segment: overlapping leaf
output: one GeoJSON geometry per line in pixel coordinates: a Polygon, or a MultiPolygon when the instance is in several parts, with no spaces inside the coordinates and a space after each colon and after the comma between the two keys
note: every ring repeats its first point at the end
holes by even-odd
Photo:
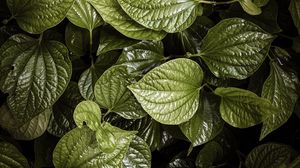
{"type": "Polygon", "coordinates": [[[4,168],[12,168],[10,167],[19,168],[29,168],[29,165],[27,160],[23,155],[16,147],[9,143],[1,141],[0,144],[0,166],[4,168]]]}
{"type": "Polygon", "coordinates": [[[297,28],[299,35],[300,33],[300,4],[299,0],[291,0],[290,4],[289,9],[290,12],[295,25],[297,28]]]}

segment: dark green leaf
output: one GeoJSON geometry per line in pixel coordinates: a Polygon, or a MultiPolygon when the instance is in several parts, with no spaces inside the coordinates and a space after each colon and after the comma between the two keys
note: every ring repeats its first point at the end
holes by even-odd
{"type": "Polygon", "coordinates": [[[274,37],[264,31],[256,25],[250,22],[243,19],[235,18],[230,19],[225,19],[209,30],[203,41],[199,55],[204,61],[208,66],[212,73],[216,76],[220,78],[229,78],[244,79],[248,77],[254,73],[261,65],[265,59],[267,55],[270,45],[274,37]]]}
{"type": "Polygon", "coordinates": [[[266,116],[274,112],[274,108],[271,104],[269,100],[259,97],[254,93],[250,91],[242,89],[230,87],[224,88],[219,87],[213,92],[217,95],[221,97],[220,111],[223,119],[229,124],[235,127],[241,128],[245,128],[253,126],[262,122],[266,116]]]}
{"type": "MultiPolygon", "coordinates": [[[[269,3],[270,0],[253,0],[253,2],[256,6],[260,7],[264,6],[269,3]]],[[[271,1],[272,1],[273,0],[271,0],[271,1]]]]}
{"type": "Polygon", "coordinates": [[[94,7],[97,10],[104,20],[104,21],[108,23],[121,33],[126,36],[134,39],[138,39],[142,40],[146,39],[151,40],[160,40],[165,37],[166,33],[162,31],[156,31],[146,28],[132,20],[122,9],[117,0],[88,0],[94,7]]]}
{"type": "Polygon", "coordinates": [[[199,102],[199,92],[203,77],[203,73],[201,67],[195,62],[191,60],[183,58],[179,58],[165,63],[160,66],[155,68],[146,74],[141,80],[136,83],[129,86],[129,88],[135,96],[146,112],[153,118],[159,122],[164,124],[175,125],[185,122],[192,118],[196,112],[198,108],[199,102]]]}
{"type": "Polygon", "coordinates": [[[0,142],[0,167],[3,168],[29,168],[29,165],[27,160],[19,151],[16,147],[9,143],[5,142],[1,141],[3,142],[0,142]]]}
{"type": "Polygon", "coordinates": [[[244,11],[251,15],[257,15],[261,14],[262,11],[261,10],[256,4],[251,1],[253,0],[240,0],[238,1],[242,7],[244,11]]]}
{"type": "Polygon", "coordinates": [[[295,159],[289,164],[287,168],[299,168],[300,166],[300,156],[297,156],[299,157],[295,157],[297,158],[295,159]]]}
{"type": "Polygon", "coordinates": [[[298,0],[291,0],[290,4],[289,9],[290,12],[295,25],[297,29],[299,34],[300,34],[300,1],[298,0]]]}
{"type": "Polygon", "coordinates": [[[35,34],[39,34],[48,29],[55,26],[61,22],[65,17],[67,13],[73,4],[74,0],[59,0],[55,1],[51,0],[7,0],[7,5],[9,8],[13,17],[17,20],[18,25],[25,31],[35,34]]]}
{"type": "Polygon", "coordinates": [[[210,141],[212,142],[207,143],[201,150],[197,156],[196,160],[196,164],[197,168],[212,168],[215,166],[213,166],[215,162],[219,161],[219,159],[223,157],[223,150],[222,146],[218,143],[214,141],[210,141]]]}
{"type": "Polygon", "coordinates": [[[0,47],[0,58],[1,62],[0,69],[0,82],[2,91],[3,91],[9,94],[7,101],[7,103],[16,121],[23,123],[27,122],[45,110],[51,107],[64,91],[71,77],[71,63],[68,54],[68,50],[62,43],[55,41],[40,41],[21,34],[13,36],[0,47]]]}

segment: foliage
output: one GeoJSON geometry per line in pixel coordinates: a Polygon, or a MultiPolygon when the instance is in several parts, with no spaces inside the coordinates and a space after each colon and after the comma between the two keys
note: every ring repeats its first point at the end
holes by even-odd
{"type": "Polygon", "coordinates": [[[0,167],[9,168],[13,167],[100,168],[134,168],[165,167],[174,168],[189,167],[206,168],[215,167],[276,168],[295,168],[300,166],[299,146],[300,134],[299,118],[300,114],[299,88],[300,0],[224,0],[220,1],[198,0],[0,0],[0,80],[0,167]]]}

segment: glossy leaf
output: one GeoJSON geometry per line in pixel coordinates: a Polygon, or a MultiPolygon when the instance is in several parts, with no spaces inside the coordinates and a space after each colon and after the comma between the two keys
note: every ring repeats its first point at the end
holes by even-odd
{"type": "Polygon", "coordinates": [[[262,97],[269,99],[274,106],[279,109],[277,112],[269,116],[264,120],[262,129],[260,139],[262,139],[270,133],[286,123],[292,114],[294,110],[295,105],[297,101],[299,92],[298,87],[299,87],[299,83],[296,73],[288,72],[284,70],[275,62],[270,62],[270,74],[263,86],[262,97]]]}
{"type": "Polygon", "coordinates": [[[264,167],[273,168],[278,168],[282,166],[286,166],[291,160],[294,154],[294,152],[291,147],[290,147],[286,145],[274,143],[267,143],[269,144],[264,144],[257,147],[252,150],[247,156],[245,164],[247,168],[266,168],[264,167]]]}
{"type": "Polygon", "coordinates": [[[273,37],[269,34],[256,25],[250,22],[243,19],[237,18],[233,18],[229,19],[224,19],[219,23],[209,30],[203,41],[199,55],[204,61],[214,75],[220,78],[227,78],[244,79],[248,77],[254,73],[261,65],[265,59],[267,55],[270,45],[273,39],[273,37]]]}
{"type": "Polygon", "coordinates": [[[160,40],[165,37],[166,33],[162,31],[157,31],[149,29],[148,29],[137,23],[128,16],[122,9],[117,0],[88,0],[94,7],[99,13],[102,17],[104,21],[108,23],[121,33],[126,36],[130,38],[142,40],[146,39],[151,40],[160,40]]]}
{"type": "Polygon", "coordinates": [[[151,152],[148,145],[147,144],[144,140],[137,136],[135,136],[131,142],[129,146],[129,147],[128,151],[123,160],[123,167],[126,168],[151,168],[151,152]]]}
{"type": "Polygon", "coordinates": [[[140,24],[150,29],[159,30],[157,31],[163,30],[169,33],[179,32],[187,28],[192,25],[198,15],[202,15],[202,6],[199,5],[199,3],[193,0],[187,0],[183,1],[175,0],[148,0],[147,2],[143,1],[131,0],[118,0],[119,3],[124,11],[134,20],[140,24]]]}
{"type": "Polygon", "coordinates": [[[259,97],[254,93],[250,91],[242,89],[229,87],[227,88],[223,88],[219,87],[213,92],[217,95],[221,97],[221,102],[220,107],[221,117],[229,124],[235,127],[240,128],[245,128],[253,126],[262,122],[266,117],[268,115],[272,114],[276,110],[271,104],[269,100],[259,97]]]}
{"type": "Polygon", "coordinates": [[[13,168],[11,167],[18,168],[29,168],[29,165],[27,160],[23,155],[16,147],[11,144],[7,142],[0,141],[0,166],[3,168],[13,168]]]}
{"type": "Polygon", "coordinates": [[[60,137],[61,137],[69,131],[76,127],[76,125],[73,119],[73,113],[76,107],[83,99],[83,98],[80,94],[77,83],[71,81],[68,86],[64,93],[53,106],[53,110],[47,130],[50,134],[60,137]]]}
{"type": "Polygon", "coordinates": [[[126,154],[130,143],[134,136],[134,135],[130,134],[126,134],[120,133],[115,137],[118,137],[117,141],[117,145],[114,151],[110,153],[106,153],[102,152],[100,148],[98,148],[98,143],[95,138],[95,132],[84,126],[81,128],[76,128],[71,131],[62,137],[55,149],[53,155],[53,162],[55,167],[58,168],[86,167],[93,168],[121,168],[122,161],[126,154]]]}
{"type": "Polygon", "coordinates": [[[221,145],[218,142],[212,141],[208,143],[207,143],[200,151],[197,156],[195,163],[197,167],[198,168],[213,168],[214,163],[218,161],[222,156],[223,158],[223,149],[221,145]]]}
{"type": "Polygon", "coordinates": [[[149,72],[140,80],[136,83],[129,86],[128,88],[130,89],[144,109],[151,117],[159,122],[164,124],[175,125],[185,122],[192,118],[196,112],[199,104],[199,92],[203,77],[203,73],[201,67],[195,62],[191,60],[183,58],[179,58],[165,63],[160,66],[153,69],[149,72]]]}
{"type": "Polygon", "coordinates": [[[251,15],[257,15],[261,14],[262,11],[261,10],[254,2],[251,1],[253,0],[239,0],[240,5],[241,5],[245,12],[246,12],[251,15]]]}
{"type": "Polygon", "coordinates": [[[22,34],[12,36],[5,44],[3,44],[0,49],[0,61],[1,59],[0,72],[1,76],[0,78],[1,90],[9,94],[7,101],[8,106],[16,120],[21,123],[27,122],[40,113],[54,104],[57,99],[59,98],[66,88],[71,76],[71,63],[68,56],[68,50],[63,44],[56,41],[44,41],[40,42],[37,40],[22,34]]]}
{"type": "Polygon", "coordinates": [[[84,121],[88,127],[94,131],[98,130],[101,124],[101,112],[100,108],[97,103],[96,103],[92,101],[83,101],[77,105],[74,111],[73,117],[76,124],[79,128],[82,128],[83,124],[84,121]]]}
{"type": "Polygon", "coordinates": [[[157,42],[147,41],[142,41],[137,44],[124,48],[122,53],[120,57],[117,62],[117,64],[119,64],[127,66],[129,71],[132,73],[144,73],[148,71],[154,67],[157,66],[164,61],[164,51],[162,42],[158,41],[157,42]]]}
{"type": "Polygon", "coordinates": [[[97,12],[92,6],[92,5],[87,2],[87,0],[75,0],[74,4],[72,6],[68,12],[67,15],[67,17],[73,24],[82,28],[89,29],[87,30],[91,31],[102,24],[103,22],[101,17],[97,12]]]}
{"type": "Polygon", "coordinates": [[[291,14],[292,18],[297,29],[299,34],[300,34],[300,4],[299,0],[291,0],[289,7],[289,10],[291,14]]]}
{"type": "Polygon", "coordinates": [[[97,55],[98,55],[111,51],[125,48],[126,47],[130,46],[137,43],[139,41],[132,39],[128,38],[115,30],[112,28],[107,26],[103,28],[102,28],[100,32],[100,43],[97,51],[97,55]]]}
{"type": "Polygon", "coordinates": [[[98,80],[95,85],[94,91],[96,99],[100,106],[106,108],[111,112],[115,112],[125,118],[130,119],[135,119],[144,117],[146,114],[140,105],[127,87],[127,86],[131,84],[130,77],[126,67],[121,65],[117,66],[113,66],[106,71],[103,74],[98,80]]]}
{"type": "Polygon", "coordinates": [[[57,1],[49,0],[24,0],[26,1],[20,0],[7,0],[7,5],[10,10],[13,17],[17,20],[18,25],[26,32],[35,34],[39,34],[48,29],[55,26],[61,22],[65,17],[68,11],[71,7],[74,1],[75,0],[55,0],[57,1]]]}
{"type": "Polygon", "coordinates": [[[213,98],[211,95],[205,94],[200,99],[199,105],[198,109],[196,113],[189,121],[184,123],[180,125],[179,126],[184,135],[187,137],[194,147],[205,143],[209,141],[215,137],[222,130],[223,126],[223,122],[219,113],[218,103],[218,99],[213,98]]]}
{"type": "Polygon", "coordinates": [[[117,52],[112,51],[99,55],[97,58],[96,62],[81,74],[80,78],[78,82],[78,86],[81,94],[86,100],[95,100],[94,89],[95,84],[96,82],[103,73],[104,72],[116,62],[119,56],[119,53],[117,52]]]}
{"type": "Polygon", "coordinates": [[[24,124],[19,124],[14,118],[7,106],[7,105],[4,104],[0,109],[0,114],[1,118],[0,119],[0,123],[1,127],[7,130],[15,139],[22,140],[32,140],[42,135],[46,130],[48,125],[51,112],[52,111],[48,109],[41,113],[24,124]]]}

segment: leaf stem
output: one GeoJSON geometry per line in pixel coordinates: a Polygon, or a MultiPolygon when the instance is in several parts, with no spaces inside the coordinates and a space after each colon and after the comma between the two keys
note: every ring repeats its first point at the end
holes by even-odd
{"type": "Polygon", "coordinates": [[[211,86],[210,87],[208,83],[203,84],[200,88],[200,90],[205,87],[206,87],[213,92],[214,92],[214,90],[211,86]]]}
{"type": "Polygon", "coordinates": [[[38,39],[39,44],[41,44],[43,39],[43,33],[41,33],[38,39]]]}
{"type": "Polygon", "coordinates": [[[92,53],[93,38],[93,31],[91,28],[89,31],[89,56],[91,60],[91,63],[92,67],[94,63],[94,59],[92,53]]]}
{"type": "Polygon", "coordinates": [[[207,4],[218,5],[230,4],[239,1],[237,0],[223,1],[224,2],[210,1],[202,0],[198,0],[199,3],[207,4]]]}
{"type": "Polygon", "coordinates": [[[10,18],[6,19],[5,18],[2,22],[4,25],[9,24],[7,23],[15,18],[15,16],[13,14],[10,18]]]}

